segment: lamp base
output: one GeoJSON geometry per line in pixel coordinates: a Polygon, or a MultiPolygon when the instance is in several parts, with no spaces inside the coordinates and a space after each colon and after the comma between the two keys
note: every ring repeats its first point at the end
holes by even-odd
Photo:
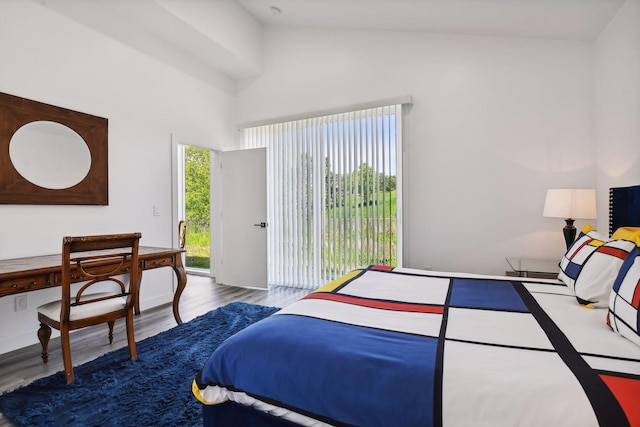
{"type": "Polygon", "coordinates": [[[574,241],[576,236],[576,227],[573,225],[575,220],[571,218],[565,218],[566,225],[563,229],[563,232],[567,248],[568,249],[574,241]]]}

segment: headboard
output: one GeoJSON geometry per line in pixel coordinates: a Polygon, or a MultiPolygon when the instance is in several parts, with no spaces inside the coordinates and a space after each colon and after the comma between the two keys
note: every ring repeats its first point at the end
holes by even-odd
{"type": "Polygon", "coordinates": [[[610,188],[609,195],[609,236],[617,229],[623,226],[629,226],[640,227],[640,185],[635,186],[614,188],[610,188]]]}

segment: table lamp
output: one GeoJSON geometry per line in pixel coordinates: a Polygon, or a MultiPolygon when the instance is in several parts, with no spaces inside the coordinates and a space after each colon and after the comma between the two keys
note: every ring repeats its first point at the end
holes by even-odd
{"type": "Polygon", "coordinates": [[[547,190],[543,214],[544,217],[552,217],[565,219],[566,224],[563,230],[565,241],[568,249],[575,239],[576,233],[576,229],[573,224],[576,219],[597,219],[595,189],[550,189],[547,190]]]}

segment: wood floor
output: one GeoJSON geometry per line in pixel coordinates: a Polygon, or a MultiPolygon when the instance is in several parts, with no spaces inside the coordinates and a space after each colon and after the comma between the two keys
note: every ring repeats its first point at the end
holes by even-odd
{"type": "MultiPolygon", "coordinates": [[[[282,307],[303,297],[308,291],[285,288],[273,288],[266,290],[231,287],[217,284],[208,277],[189,275],[186,288],[180,300],[180,314],[183,321],[188,321],[215,308],[237,301],[270,306],[282,307]]],[[[41,377],[48,376],[63,369],[59,337],[49,343],[49,360],[47,364],[42,363],[40,345],[37,344],[0,355],[0,394],[27,384],[41,377]]],[[[126,346],[126,335],[123,319],[116,323],[113,345],[108,344],[108,330],[106,324],[87,328],[72,333],[71,338],[72,359],[74,365],[85,363],[107,353],[126,346]]],[[[135,334],[138,341],[168,329],[176,325],[171,306],[168,304],[144,311],[135,319],[135,334]]],[[[13,426],[0,413],[0,427],[13,426]]]]}

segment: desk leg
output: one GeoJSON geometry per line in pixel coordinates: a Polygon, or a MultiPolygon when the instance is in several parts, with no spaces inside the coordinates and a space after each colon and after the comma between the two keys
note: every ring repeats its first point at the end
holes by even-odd
{"type": "Polygon", "coordinates": [[[174,295],[173,304],[173,309],[174,317],[179,325],[183,323],[180,316],[179,311],[179,302],[181,295],[185,288],[187,283],[187,277],[185,269],[182,262],[182,255],[177,253],[175,265],[174,264],[173,268],[177,278],[177,288],[174,295]]]}
{"type": "Polygon", "coordinates": [[[142,275],[143,271],[142,262],[138,270],[138,284],[135,297],[134,309],[134,313],[137,315],[141,314],[139,298],[140,300],[140,290],[142,282],[142,275]]]}
{"type": "MultiPolygon", "coordinates": [[[[171,266],[176,275],[177,281],[177,288],[174,294],[173,303],[173,311],[175,320],[179,324],[183,324],[179,312],[179,302],[181,295],[185,288],[187,283],[187,277],[185,269],[182,262],[182,255],[179,253],[174,256],[174,264],[171,266]]],[[[136,315],[140,314],[139,296],[142,280],[143,267],[139,268],[139,277],[138,296],[136,294],[134,311],[136,315]]],[[[169,264],[165,265],[169,267],[169,264]]]]}

